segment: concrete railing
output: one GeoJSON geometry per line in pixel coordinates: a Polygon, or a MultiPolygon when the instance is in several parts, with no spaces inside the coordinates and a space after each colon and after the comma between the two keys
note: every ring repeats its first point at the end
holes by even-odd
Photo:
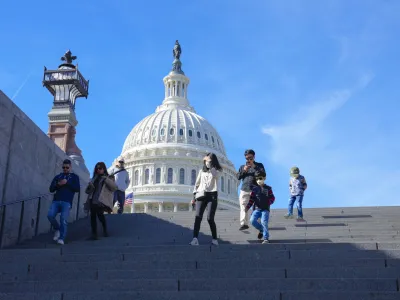
{"type": "MultiPolygon", "coordinates": [[[[28,239],[35,235],[49,230],[49,224],[47,220],[47,213],[52,201],[52,195],[48,193],[50,184],[53,178],[62,171],[61,167],[64,159],[69,158],[25,113],[0,90],[0,221],[1,229],[0,243],[2,247],[10,246],[25,239],[28,239]],[[40,205],[39,218],[38,213],[39,201],[40,205]]],[[[72,171],[80,177],[81,191],[75,197],[72,209],[75,214],[71,214],[69,221],[74,222],[77,216],[83,217],[83,201],[79,201],[89,181],[89,174],[83,170],[72,159],[72,171]],[[80,211],[76,214],[76,210],[80,211]]]]}

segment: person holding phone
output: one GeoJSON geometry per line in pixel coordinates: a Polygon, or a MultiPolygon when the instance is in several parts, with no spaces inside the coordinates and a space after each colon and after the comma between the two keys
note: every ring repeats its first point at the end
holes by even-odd
{"type": "Polygon", "coordinates": [[[241,188],[239,196],[240,206],[240,226],[239,230],[245,230],[249,228],[248,223],[248,214],[246,210],[247,205],[250,199],[250,197],[253,186],[257,185],[255,175],[256,171],[266,173],[265,169],[262,163],[255,162],[255,150],[249,149],[244,152],[246,163],[239,168],[237,175],[237,179],[242,182],[241,188]]]}
{"type": "Polygon", "coordinates": [[[62,167],[63,172],[54,177],[49,188],[49,191],[54,194],[53,200],[47,215],[48,219],[54,230],[54,235],[53,240],[57,242],[59,245],[63,245],[66,237],[67,231],[69,214],[71,209],[73,200],[76,192],[77,194],[80,190],[80,181],[78,176],[72,172],[72,162],[68,159],[64,159],[62,167]],[[57,222],[56,217],[60,213],[60,223],[57,222]]]}

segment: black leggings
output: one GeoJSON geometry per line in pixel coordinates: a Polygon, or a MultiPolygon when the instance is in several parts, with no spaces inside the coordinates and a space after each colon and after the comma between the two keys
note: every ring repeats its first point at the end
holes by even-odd
{"type": "Polygon", "coordinates": [[[218,192],[206,192],[204,200],[200,201],[196,201],[196,216],[195,220],[194,227],[193,237],[197,238],[199,234],[200,228],[201,223],[205,209],[207,208],[208,213],[207,214],[207,218],[211,231],[213,239],[217,239],[217,232],[216,225],[214,219],[216,211],[218,204],[218,192]]]}
{"type": "Polygon", "coordinates": [[[104,209],[98,205],[92,204],[90,208],[91,224],[92,233],[95,235],[97,234],[97,223],[96,216],[97,216],[103,227],[103,231],[106,232],[107,230],[106,222],[104,214],[104,209]]]}

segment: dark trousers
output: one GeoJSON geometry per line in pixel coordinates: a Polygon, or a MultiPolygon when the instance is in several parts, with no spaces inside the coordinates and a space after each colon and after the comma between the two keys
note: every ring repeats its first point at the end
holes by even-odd
{"type": "Polygon", "coordinates": [[[209,224],[211,231],[213,239],[217,239],[217,232],[216,225],[214,219],[218,204],[218,192],[205,192],[205,198],[201,201],[196,201],[196,215],[195,219],[193,237],[197,238],[199,234],[200,228],[201,223],[205,209],[207,208],[208,213],[207,214],[207,220],[209,224]]]}
{"type": "Polygon", "coordinates": [[[118,190],[114,192],[114,197],[113,204],[115,205],[116,202],[118,202],[118,214],[122,214],[124,210],[125,196],[125,192],[118,190]]]}
{"type": "Polygon", "coordinates": [[[97,217],[102,225],[103,229],[103,230],[106,234],[107,230],[107,226],[104,214],[104,209],[97,205],[93,205],[93,203],[90,208],[91,225],[92,233],[93,235],[97,235],[97,222],[96,217],[97,217]]]}

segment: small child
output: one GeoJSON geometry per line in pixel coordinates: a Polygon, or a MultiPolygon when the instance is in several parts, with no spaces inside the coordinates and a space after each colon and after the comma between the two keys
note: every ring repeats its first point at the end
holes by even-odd
{"type": "Polygon", "coordinates": [[[254,204],[254,208],[250,220],[250,222],[255,228],[259,230],[258,239],[263,239],[263,244],[269,243],[268,220],[269,222],[270,205],[274,203],[275,197],[273,193],[272,188],[264,183],[266,178],[265,172],[261,171],[255,171],[255,177],[257,184],[256,186],[253,186],[249,201],[245,209],[246,213],[254,204]],[[261,217],[261,224],[257,221],[261,217]]]}
{"type": "Polygon", "coordinates": [[[293,219],[293,207],[297,199],[297,209],[298,215],[297,220],[301,221],[303,220],[302,201],[303,203],[304,192],[307,188],[307,184],[304,176],[300,175],[300,171],[298,167],[292,167],[290,171],[290,175],[291,177],[289,182],[290,200],[289,198],[288,213],[284,217],[287,219],[293,219]]]}

